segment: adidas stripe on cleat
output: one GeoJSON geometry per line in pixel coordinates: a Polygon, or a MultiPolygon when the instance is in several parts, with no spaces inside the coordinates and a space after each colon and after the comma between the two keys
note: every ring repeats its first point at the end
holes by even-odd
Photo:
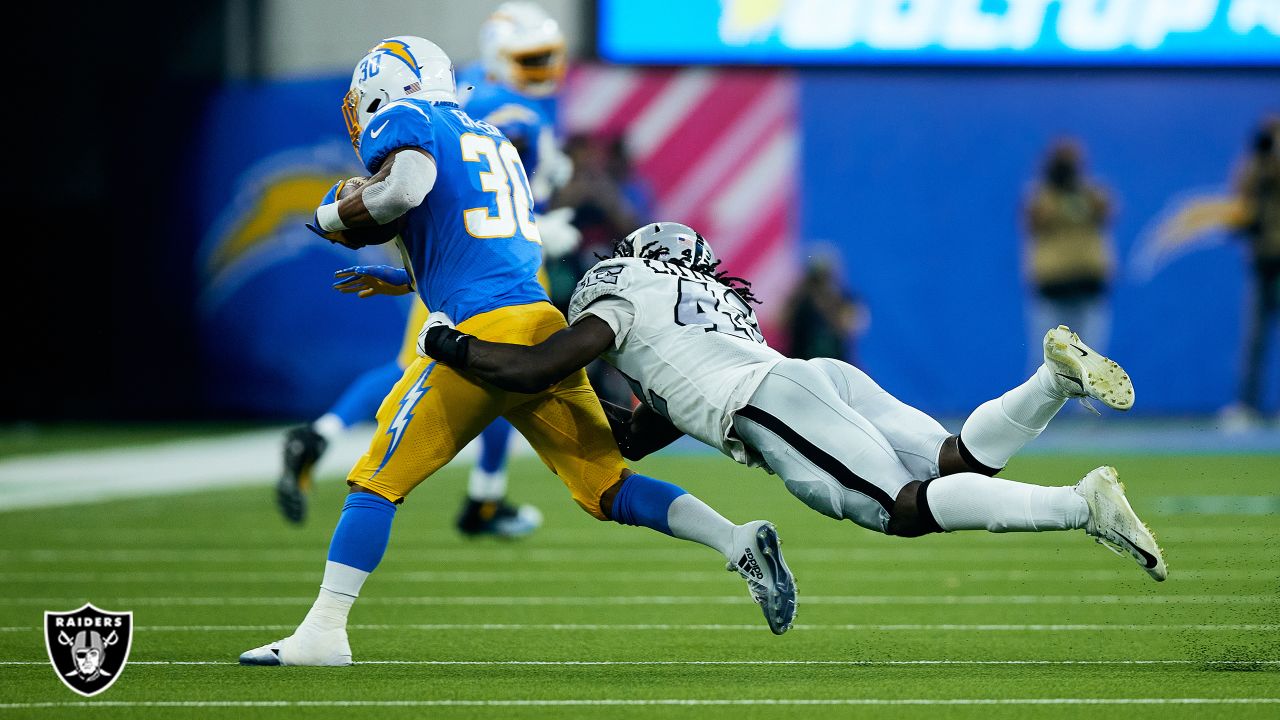
{"type": "Polygon", "coordinates": [[[778,635],[785,633],[792,625],[795,617],[797,596],[794,578],[781,555],[780,542],[775,527],[767,521],[755,521],[736,527],[734,534],[737,561],[729,561],[725,570],[736,571],[746,581],[753,600],[760,606],[771,631],[778,635]]]}

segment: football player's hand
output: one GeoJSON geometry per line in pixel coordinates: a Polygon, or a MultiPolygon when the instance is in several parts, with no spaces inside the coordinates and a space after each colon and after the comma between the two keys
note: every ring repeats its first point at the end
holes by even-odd
{"type": "Polygon", "coordinates": [[[578,228],[572,224],[576,211],[571,207],[562,207],[536,216],[537,225],[542,241],[544,255],[550,259],[558,259],[577,249],[582,241],[582,235],[578,228]]]}
{"type": "Polygon", "coordinates": [[[452,320],[443,312],[435,311],[430,314],[418,337],[418,354],[423,357],[429,357],[458,369],[466,369],[469,342],[472,336],[462,333],[454,328],[452,320]]]}
{"type": "Polygon", "coordinates": [[[341,231],[325,231],[320,226],[318,218],[313,217],[313,219],[310,223],[306,223],[305,226],[310,231],[332,243],[346,245],[343,237],[341,231]]]}
{"type": "MultiPolygon", "coordinates": [[[[336,231],[327,231],[322,227],[317,215],[313,215],[312,222],[304,224],[306,228],[317,235],[333,243],[345,244],[340,230],[336,231]]],[[[335,183],[326,194],[321,202],[321,206],[338,201],[337,196],[346,181],[341,181],[335,183]]]]}
{"type": "Polygon", "coordinates": [[[404,269],[386,265],[363,265],[350,267],[337,271],[334,276],[339,280],[333,284],[333,288],[343,293],[357,293],[358,297],[365,298],[375,295],[402,295],[413,292],[408,272],[404,269]]]}

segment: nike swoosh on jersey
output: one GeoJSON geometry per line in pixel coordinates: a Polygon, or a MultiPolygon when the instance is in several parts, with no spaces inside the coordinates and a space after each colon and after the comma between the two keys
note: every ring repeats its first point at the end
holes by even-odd
{"type": "Polygon", "coordinates": [[[380,133],[386,128],[390,121],[388,119],[382,126],[375,130],[371,130],[370,133],[371,138],[377,138],[380,133]]]}

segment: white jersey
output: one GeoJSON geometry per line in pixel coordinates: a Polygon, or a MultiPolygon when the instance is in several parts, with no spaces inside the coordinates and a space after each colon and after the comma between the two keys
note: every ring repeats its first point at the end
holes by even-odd
{"type": "Polygon", "coordinates": [[[746,405],[765,376],[784,356],[767,346],[751,308],[731,290],[710,277],[675,264],[650,259],[616,258],[597,263],[580,281],[571,300],[568,317],[570,325],[586,315],[594,315],[608,323],[615,333],[614,347],[602,356],[626,377],[638,397],[683,432],[748,465],[762,464],[732,433],[733,414],[746,405]]]}

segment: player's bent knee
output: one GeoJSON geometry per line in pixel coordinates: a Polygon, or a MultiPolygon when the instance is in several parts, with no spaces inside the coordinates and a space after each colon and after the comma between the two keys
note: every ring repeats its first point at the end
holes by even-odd
{"type": "Polygon", "coordinates": [[[901,490],[895,499],[885,531],[887,535],[911,538],[944,531],[933,516],[927,505],[927,486],[929,481],[912,481],[901,490]]]}
{"type": "Polygon", "coordinates": [[[609,521],[613,520],[612,505],[623,483],[632,471],[622,467],[621,471],[609,473],[603,480],[599,478],[588,478],[581,482],[570,482],[566,478],[566,483],[570,488],[573,500],[587,513],[598,520],[609,521]]]}
{"type": "Polygon", "coordinates": [[[983,464],[974,457],[972,453],[965,445],[959,434],[948,436],[939,451],[938,464],[940,476],[966,472],[972,472],[993,477],[1004,468],[993,468],[983,464]]]}
{"type": "Polygon", "coordinates": [[[404,496],[391,491],[384,488],[382,489],[366,486],[360,482],[352,481],[348,481],[348,495],[352,494],[365,493],[375,495],[398,505],[404,502],[404,496]]]}

